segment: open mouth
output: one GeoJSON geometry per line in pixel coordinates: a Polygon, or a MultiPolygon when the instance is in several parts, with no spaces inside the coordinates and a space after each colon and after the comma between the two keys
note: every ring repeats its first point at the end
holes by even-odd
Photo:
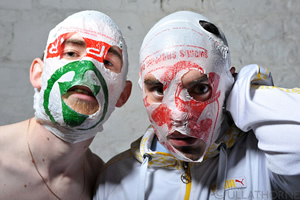
{"type": "Polygon", "coordinates": [[[73,93],[78,93],[94,97],[94,94],[93,93],[88,87],[84,86],[75,86],[71,87],[68,91],[68,92],[73,93]]]}
{"type": "MultiPolygon", "coordinates": [[[[61,97],[66,101],[66,99],[69,99],[68,103],[69,102],[70,104],[70,100],[76,100],[76,99],[80,101],[84,101],[86,102],[93,103],[93,102],[98,104],[98,103],[95,96],[94,95],[91,89],[90,90],[87,86],[77,85],[72,87],[67,91],[68,92],[61,97]]],[[[70,106],[69,103],[68,105],[70,106]]]]}
{"type": "Polygon", "coordinates": [[[68,90],[66,94],[62,95],[62,98],[65,103],[71,108],[77,112],[81,114],[89,115],[93,114],[98,111],[99,107],[99,104],[91,89],[85,86],[73,86],[68,90]]]}
{"type": "Polygon", "coordinates": [[[168,136],[167,137],[168,141],[174,146],[190,146],[194,144],[198,141],[198,138],[196,138],[184,135],[176,131],[175,132],[171,134],[168,136]]]}

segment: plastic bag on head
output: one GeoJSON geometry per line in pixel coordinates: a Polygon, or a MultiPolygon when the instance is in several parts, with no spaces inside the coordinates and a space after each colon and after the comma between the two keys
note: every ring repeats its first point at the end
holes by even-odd
{"type": "Polygon", "coordinates": [[[114,22],[106,15],[100,12],[94,11],[84,11],[73,14],[67,18],[50,31],[44,55],[44,67],[42,77],[41,90],[35,90],[34,103],[35,117],[51,132],[66,142],[74,143],[89,139],[94,136],[103,129],[103,123],[107,120],[114,109],[117,101],[125,85],[126,77],[128,69],[128,63],[127,48],[121,32],[114,22]],[[87,92],[94,96],[98,103],[99,107],[98,111],[92,114],[83,114],[76,111],[63,100],[62,96],[67,94],[74,86],[80,89],[87,88],[87,92]],[[71,61],[62,58],[64,42],[76,35],[85,43],[86,52],[85,56],[79,60],[71,61]],[[120,73],[115,73],[106,68],[104,64],[104,58],[106,54],[113,45],[121,50],[123,66],[120,73]]]}
{"type": "Polygon", "coordinates": [[[192,160],[186,156],[169,142],[168,137],[178,131],[182,135],[202,140],[205,144],[205,151],[216,139],[220,133],[220,129],[223,119],[222,109],[226,96],[230,89],[234,80],[230,72],[230,55],[226,39],[221,30],[219,29],[206,18],[199,14],[187,11],[180,11],[167,16],[154,25],[144,39],[140,52],[140,59],[141,75],[139,81],[140,87],[142,88],[144,101],[148,114],[149,118],[155,129],[160,143],[164,145],[172,154],[182,160],[190,162],[202,160],[203,156],[196,160],[192,160]],[[193,70],[198,71],[207,76],[212,92],[211,98],[204,102],[191,98],[186,88],[182,87],[182,76],[193,70]],[[148,97],[144,85],[144,80],[151,75],[163,84],[164,94],[163,101],[154,103],[148,101],[148,97]]]}

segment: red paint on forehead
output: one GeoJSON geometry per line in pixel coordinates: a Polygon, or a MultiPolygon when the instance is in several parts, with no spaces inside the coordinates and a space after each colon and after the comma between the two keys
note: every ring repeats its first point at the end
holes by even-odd
{"type": "Polygon", "coordinates": [[[86,43],[86,50],[87,52],[86,57],[90,57],[93,58],[98,61],[102,63],[103,63],[103,60],[107,53],[107,52],[111,46],[108,44],[104,42],[100,41],[93,40],[88,38],[84,38],[84,39],[86,43]]]}
{"type": "Polygon", "coordinates": [[[61,54],[61,50],[62,50],[61,46],[62,44],[66,39],[69,34],[70,33],[66,33],[59,36],[59,37],[55,39],[55,41],[49,44],[47,48],[47,54],[46,58],[48,58],[59,57],[61,54]]]}
{"type": "MultiPolygon", "coordinates": [[[[86,43],[86,53],[85,57],[90,57],[98,61],[103,63],[103,60],[107,52],[111,46],[111,45],[108,44],[104,42],[91,39],[87,38],[83,38],[86,43]]],[[[46,58],[48,58],[61,57],[61,56],[63,52],[63,42],[69,38],[72,34],[70,33],[66,33],[61,35],[56,39],[56,40],[48,45],[47,50],[47,54],[46,58]]]]}

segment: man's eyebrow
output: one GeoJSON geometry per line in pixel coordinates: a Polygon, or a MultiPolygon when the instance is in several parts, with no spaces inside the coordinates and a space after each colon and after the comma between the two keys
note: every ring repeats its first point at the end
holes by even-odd
{"type": "Polygon", "coordinates": [[[144,82],[144,84],[149,85],[162,85],[162,83],[158,80],[149,79],[145,79],[144,82]]]}
{"type": "Polygon", "coordinates": [[[188,83],[187,87],[189,88],[199,84],[207,83],[209,81],[206,75],[204,75],[198,78],[199,79],[194,80],[189,83],[188,83]]]}
{"type": "Polygon", "coordinates": [[[114,48],[109,48],[108,52],[113,53],[111,54],[117,55],[122,61],[122,56],[119,51],[118,51],[114,48]]]}
{"type": "Polygon", "coordinates": [[[73,44],[81,46],[85,46],[84,47],[86,46],[86,42],[83,40],[78,39],[74,38],[70,38],[66,40],[62,43],[67,44],[73,44]]]}

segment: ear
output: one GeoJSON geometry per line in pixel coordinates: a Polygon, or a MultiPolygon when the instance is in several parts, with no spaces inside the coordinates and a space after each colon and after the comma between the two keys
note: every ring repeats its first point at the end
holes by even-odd
{"type": "Polygon", "coordinates": [[[43,69],[43,64],[44,64],[42,60],[39,58],[35,58],[32,63],[30,69],[30,81],[33,87],[39,89],[41,88],[41,81],[43,69]]]}
{"type": "Polygon", "coordinates": [[[235,76],[235,69],[236,71],[235,67],[232,67],[231,66],[230,71],[233,76],[234,78],[235,76]]]}
{"type": "Polygon", "coordinates": [[[122,107],[127,101],[131,93],[132,87],[132,82],[130,81],[126,81],[126,84],[123,91],[120,96],[116,104],[116,107],[122,107]]]}

